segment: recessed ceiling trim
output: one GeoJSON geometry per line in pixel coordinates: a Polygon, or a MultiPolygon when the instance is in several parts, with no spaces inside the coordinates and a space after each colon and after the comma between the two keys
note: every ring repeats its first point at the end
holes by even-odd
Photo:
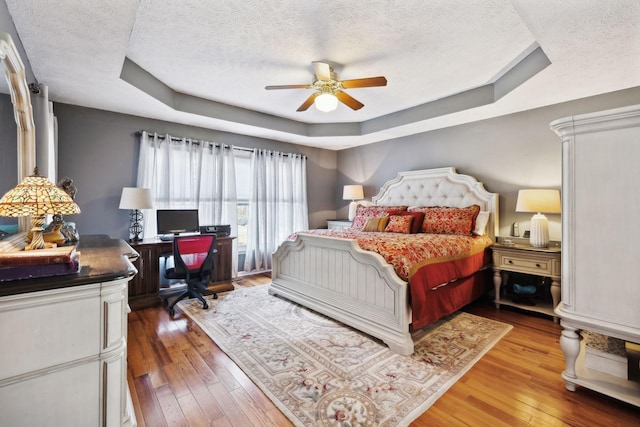
{"type": "Polygon", "coordinates": [[[321,137],[362,136],[490,104],[498,100],[547,67],[552,63],[537,44],[529,53],[514,61],[514,65],[494,80],[494,82],[393,113],[362,122],[309,124],[214,101],[195,96],[177,92],[125,56],[120,78],[143,92],[175,110],[229,122],[237,123],[307,137],[321,137]]]}
{"type": "Polygon", "coordinates": [[[472,89],[400,111],[376,118],[363,123],[363,129],[365,134],[377,132],[453,113],[489,104],[494,102],[494,95],[493,84],[487,85],[472,89]]]}
{"type": "Polygon", "coordinates": [[[536,44],[534,49],[521,60],[499,77],[494,83],[495,93],[495,102],[549,66],[551,62],[544,52],[541,47],[536,44]]]}
{"type": "Polygon", "coordinates": [[[538,45],[534,49],[518,61],[514,61],[514,65],[498,77],[492,83],[445,97],[403,110],[373,119],[363,123],[363,130],[364,134],[372,133],[458,112],[490,104],[498,100],[547,67],[551,62],[538,45]]]}

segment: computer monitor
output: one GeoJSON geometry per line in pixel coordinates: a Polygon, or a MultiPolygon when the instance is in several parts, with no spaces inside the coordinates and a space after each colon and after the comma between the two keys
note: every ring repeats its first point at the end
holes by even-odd
{"type": "Polygon", "coordinates": [[[199,232],[199,226],[198,209],[181,209],[167,210],[159,209],[157,212],[157,231],[159,235],[177,235],[185,233],[195,233],[199,232]]]}

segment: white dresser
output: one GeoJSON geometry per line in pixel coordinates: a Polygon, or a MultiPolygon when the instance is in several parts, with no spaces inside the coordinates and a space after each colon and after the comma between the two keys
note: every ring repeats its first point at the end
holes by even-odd
{"type": "Polygon", "coordinates": [[[86,427],[135,426],[136,422],[127,383],[127,284],[136,271],[125,255],[132,250],[121,240],[99,239],[98,247],[84,246],[81,250],[81,272],[73,275],[5,282],[0,282],[0,380],[0,425],[13,426],[71,426],[86,427]]]}
{"type": "Polygon", "coordinates": [[[564,328],[559,342],[566,358],[566,368],[562,375],[568,390],[574,391],[580,385],[640,407],[640,383],[585,367],[584,345],[579,338],[580,331],[584,330],[640,344],[640,251],[637,246],[640,241],[640,170],[638,163],[640,156],[640,105],[629,107],[561,119],[551,123],[551,127],[562,139],[563,164],[562,203],[562,283],[561,302],[555,310],[564,328]]]}

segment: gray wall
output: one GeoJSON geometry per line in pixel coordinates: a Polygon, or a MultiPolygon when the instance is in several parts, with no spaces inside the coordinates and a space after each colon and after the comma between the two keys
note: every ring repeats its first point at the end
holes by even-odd
{"type": "Polygon", "coordinates": [[[13,105],[8,94],[0,97],[0,154],[0,191],[2,194],[17,184],[17,128],[13,111],[13,105]]]}
{"type": "MultiPolygon", "coordinates": [[[[342,200],[340,191],[345,184],[363,183],[365,190],[365,199],[371,199],[386,181],[395,177],[398,171],[454,166],[458,172],[474,176],[484,183],[486,190],[500,194],[500,235],[509,235],[513,221],[520,222],[520,233],[528,229],[531,214],[514,213],[518,189],[526,188],[561,188],[561,142],[558,136],[550,130],[549,124],[554,120],[572,115],[602,110],[640,103],[640,87],[481,121],[447,128],[341,151],[338,154],[338,181],[336,203],[339,218],[347,218],[349,201],[342,200]]],[[[560,215],[547,215],[550,223],[550,239],[561,241],[560,215]]]]}
{"type": "Polygon", "coordinates": [[[137,131],[145,130],[212,141],[249,148],[266,148],[287,152],[303,153],[308,156],[307,165],[308,176],[314,178],[308,180],[308,197],[311,228],[322,226],[326,219],[335,217],[336,166],[337,152],[306,147],[292,144],[215,131],[167,122],[69,105],[55,103],[54,112],[58,119],[59,152],[58,177],[70,176],[79,190],[75,199],[83,213],[66,219],[75,222],[81,234],[107,234],[113,237],[128,238],[129,212],[118,208],[122,187],[136,185],[139,145],[139,138],[135,135],[137,131]]]}
{"type": "MultiPolygon", "coordinates": [[[[18,184],[17,169],[17,128],[13,112],[13,107],[9,95],[2,95],[0,98],[0,198],[10,189],[14,187],[18,184]]],[[[17,219],[0,217],[0,225],[5,224],[17,224],[17,219]]]]}

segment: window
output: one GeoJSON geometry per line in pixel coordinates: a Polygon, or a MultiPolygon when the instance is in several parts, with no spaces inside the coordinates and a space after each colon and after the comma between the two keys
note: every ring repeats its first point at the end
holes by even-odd
{"type": "Polygon", "coordinates": [[[250,179],[251,175],[250,170],[251,158],[250,160],[251,151],[236,150],[235,155],[236,190],[238,214],[238,225],[237,240],[239,252],[246,250],[247,238],[248,218],[250,190],[250,179]]]}

